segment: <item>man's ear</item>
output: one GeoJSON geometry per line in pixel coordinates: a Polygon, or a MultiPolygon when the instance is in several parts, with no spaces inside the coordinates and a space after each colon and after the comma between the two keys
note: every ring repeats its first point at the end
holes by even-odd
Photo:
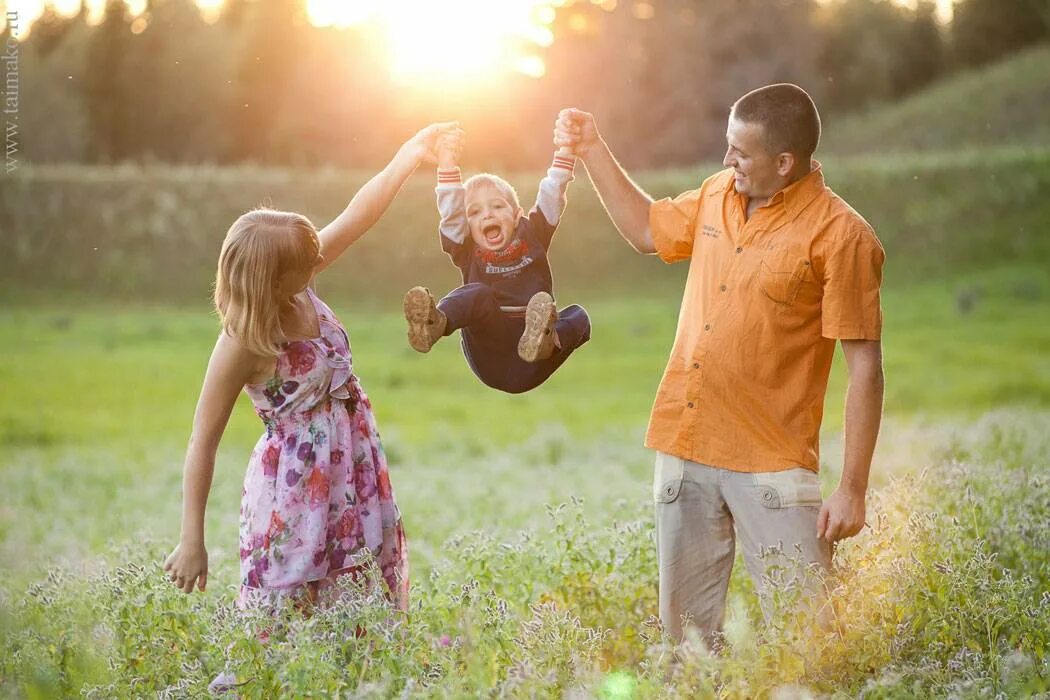
{"type": "Polygon", "coordinates": [[[795,156],[792,153],[784,152],[777,155],[776,163],[778,176],[787,177],[793,172],[796,162],[795,156]]]}

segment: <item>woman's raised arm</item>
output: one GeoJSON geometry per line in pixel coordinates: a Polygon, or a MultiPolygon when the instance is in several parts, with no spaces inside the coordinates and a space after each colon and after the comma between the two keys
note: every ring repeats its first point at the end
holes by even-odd
{"type": "Polygon", "coordinates": [[[356,193],[342,213],[329,224],[320,230],[319,237],[323,262],[318,266],[318,271],[332,263],[352,244],[375,224],[390,205],[405,181],[422,161],[436,162],[435,150],[438,138],[444,133],[458,130],[458,121],[433,124],[422,129],[403,145],[384,169],[372,178],[356,193]]]}

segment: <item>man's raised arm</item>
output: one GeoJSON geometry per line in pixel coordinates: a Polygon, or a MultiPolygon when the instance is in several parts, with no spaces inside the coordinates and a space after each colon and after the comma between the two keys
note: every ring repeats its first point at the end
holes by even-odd
{"type": "Polygon", "coordinates": [[[649,214],[653,199],[630,179],[598,132],[593,115],[582,111],[570,108],[560,111],[554,130],[554,145],[569,147],[583,162],[600,200],[622,237],[639,253],[651,254],[656,252],[649,226],[649,214]]]}

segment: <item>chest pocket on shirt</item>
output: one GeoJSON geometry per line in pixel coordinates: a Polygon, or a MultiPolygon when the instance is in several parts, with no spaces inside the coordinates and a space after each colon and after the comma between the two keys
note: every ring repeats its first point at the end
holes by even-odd
{"type": "Polygon", "coordinates": [[[789,305],[794,303],[804,282],[812,281],[811,260],[796,253],[785,251],[775,251],[763,257],[758,276],[758,284],[764,295],[776,303],[789,305]]]}

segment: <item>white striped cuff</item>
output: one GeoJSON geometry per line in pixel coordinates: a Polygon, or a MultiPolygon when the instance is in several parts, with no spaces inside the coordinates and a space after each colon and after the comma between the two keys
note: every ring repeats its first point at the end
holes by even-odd
{"type": "Polygon", "coordinates": [[[458,167],[454,168],[446,169],[437,168],[437,180],[439,185],[458,184],[462,182],[460,169],[458,167]]]}
{"type": "Polygon", "coordinates": [[[569,171],[571,174],[574,170],[576,159],[574,156],[568,155],[555,154],[553,158],[552,167],[554,168],[558,168],[569,171]]]}

